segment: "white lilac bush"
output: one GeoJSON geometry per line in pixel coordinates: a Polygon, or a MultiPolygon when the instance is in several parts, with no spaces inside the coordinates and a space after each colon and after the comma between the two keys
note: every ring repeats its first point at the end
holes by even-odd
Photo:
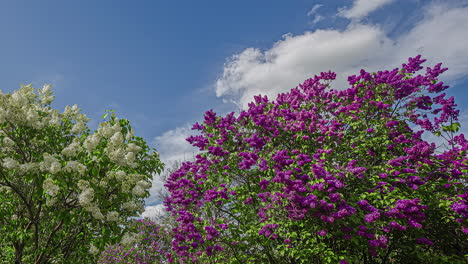
{"type": "Polygon", "coordinates": [[[136,217],[143,211],[144,200],[149,194],[150,182],[153,174],[161,172],[163,165],[160,161],[158,153],[148,147],[142,138],[135,136],[128,120],[117,118],[114,113],[104,115],[98,129],[92,134],[87,126],[89,120],[76,105],[68,107],[61,113],[50,106],[54,98],[49,84],[36,91],[30,84],[12,93],[0,92],[0,259],[5,263],[92,263],[96,261],[99,254],[106,246],[118,242],[126,232],[130,217],[136,217]]]}

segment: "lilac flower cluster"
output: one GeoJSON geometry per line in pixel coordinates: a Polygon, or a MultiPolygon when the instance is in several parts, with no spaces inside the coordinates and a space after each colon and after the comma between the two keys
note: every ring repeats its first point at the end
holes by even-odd
{"type": "MultiPolygon", "coordinates": [[[[328,72],[307,80],[287,93],[279,94],[275,101],[271,101],[265,96],[256,96],[249,108],[238,115],[217,116],[212,110],[205,113],[204,122],[193,126],[201,135],[188,137],[188,142],[204,151],[192,162],[186,162],[170,176],[166,185],[171,194],[165,201],[166,209],[178,218],[171,249],[181,262],[206,258],[214,261],[227,254],[241,258],[249,255],[241,245],[250,245],[250,250],[270,262],[274,257],[266,252],[268,248],[283,248],[282,256],[297,258],[297,251],[319,241],[327,247],[337,249],[337,262],[347,263],[338,256],[347,252],[362,252],[361,245],[366,245],[370,259],[401,253],[398,247],[410,241],[442,251],[452,241],[435,240],[432,236],[437,226],[445,228],[462,241],[467,238],[468,191],[466,186],[468,142],[462,134],[456,136],[459,111],[455,109],[454,99],[441,92],[448,88],[436,78],[447,69],[438,64],[432,68],[426,68],[426,73],[416,75],[424,61],[419,55],[397,69],[372,73],[361,70],[360,75],[348,77],[350,88],[339,91],[327,88],[336,75],[328,72]],[[436,134],[447,133],[450,147],[439,154],[435,154],[435,145],[422,139],[424,132],[436,134]],[[409,125],[418,125],[423,130],[415,131],[409,125]],[[348,243],[351,238],[356,238],[358,242],[348,243]],[[449,221],[443,222],[439,217],[444,216],[449,221]],[[333,247],[337,244],[343,245],[338,249],[333,247]],[[262,244],[260,249],[255,245],[262,244]]],[[[321,258],[320,254],[299,256],[321,258]]]]}

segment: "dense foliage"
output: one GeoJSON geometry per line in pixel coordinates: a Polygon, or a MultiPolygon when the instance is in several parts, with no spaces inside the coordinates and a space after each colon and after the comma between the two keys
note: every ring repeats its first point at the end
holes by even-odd
{"type": "Polygon", "coordinates": [[[171,237],[169,232],[163,227],[148,219],[140,219],[134,221],[131,226],[134,235],[126,237],[118,244],[107,247],[100,257],[98,263],[103,264],[126,263],[139,263],[143,264],[156,263],[162,263],[167,262],[170,250],[171,237]]]}
{"type": "Polygon", "coordinates": [[[135,137],[128,120],[117,118],[113,112],[109,120],[101,123],[96,131],[91,134],[87,125],[88,119],[75,104],[72,108],[67,106],[63,113],[49,107],[54,98],[49,85],[39,90],[39,96],[35,93],[35,89],[30,85],[8,94],[0,93],[0,258],[3,263],[91,263],[96,261],[96,256],[106,245],[118,242],[126,230],[130,217],[135,217],[143,211],[143,199],[149,195],[148,191],[153,173],[160,173],[162,165],[156,152],[151,153],[143,138],[135,137]]]}
{"type": "Polygon", "coordinates": [[[186,139],[203,152],[193,161],[183,163],[179,169],[170,175],[166,185],[171,194],[165,201],[166,208],[177,220],[173,233],[171,261],[181,263],[421,263],[460,263],[466,260],[468,229],[467,154],[468,142],[462,134],[457,135],[459,110],[455,108],[454,98],[442,93],[447,87],[436,78],[447,69],[438,64],[418,75],[424,61],[417,55],[399,69],[371,73],[361,70],[360,75],[348,77],[350,88],[338,91],[328,88],[336,75],[330,72],[315,76],[287,93],[280,94],[274,102],[265,97],[257,96],[247,109],[236,116],[232,113],[222,117],[211,111],[205,112],[204,123],[192,126],[200,133],[186,139]],[[433,134],[446,144],[444,149],[423,139],[424,134],[433,134]]]}

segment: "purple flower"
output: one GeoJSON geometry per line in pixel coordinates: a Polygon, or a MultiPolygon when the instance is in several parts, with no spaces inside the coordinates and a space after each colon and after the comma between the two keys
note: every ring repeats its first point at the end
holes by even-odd
{"type": "Polygon", "coordinates": [[[327,230],[323,229],[325,230],[321,230],[317,232],[317,235],[325,237],[327,234],[327,230]]]}

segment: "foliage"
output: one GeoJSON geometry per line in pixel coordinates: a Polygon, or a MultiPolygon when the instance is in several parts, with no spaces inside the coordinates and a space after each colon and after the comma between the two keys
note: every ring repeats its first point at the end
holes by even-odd
{"type": "Polygon", "coordinates": [[[204,123],[192,126],[201,133],[186,140],[203,151],[193,162],[185,162],[168,179],[166,186],[171,194],[165,201],[166,208],[177,220],[172,242],[173,256],[181,263],[348,263],[462,263],[468,249],[467,240],[468,195],[467,188],[468,163],[467,156],[468,143],[463,134],[457,135],[459,114],[453,97],[448,98],[443,92],[447,87],[436,78],[447,69],[438,64],[423,74],[416,74],[424,61],[417,55],[399,69],[371,73],[361,70],[360,75],[348,77],[351,88],[340,91],[328,89],[336,75],[330,72],[315,76],[287,93],[280,94],[275,101],[260,96],[236,117],[234,112],[222,117],[210,110],[204,114],[204,123]],[[449,145],[439,152],[434,143],[430,143],[422,138],[424,133],[438,136],[449,145]]]}
{"type": "Polygon", "coordinates": [[[102,264],[129,263],[143,264],[146,263],[167,263],[168,255],[170,248],[171,237],[169,232],[149,219],[140,219],[134,221],[131,226],[135,235],[131,237],[127,237],[117,244],[109,247],[103,252],[101,254],[98,263],[102,264]]]}
{"type": "MultiPolygon", "coordinates": [[[[162,165],[156,152],[152,152],[143,139],[135,136],[128,120],[117,118],[113,112],[107,120],[99,124],[99,128],[92,135],[87,125],[88,119],[75,104],[72,108],[67,106],[63,113],[49,107],[53,100],[50,84],[46,85],[36,93],[32,85],[27,85],[10,94],[0,93],[0,209],[0,259],[8,263],[90,263],[95,261],[97,255],[108,244],[116,243],[122,237],[130,217],[134,217],[143,211],[143,199],[149,195],[148,191],[152,174],[161,171],[162,165]]],[[[107,113],[102,118],[107,119],[107,113]]]]}

